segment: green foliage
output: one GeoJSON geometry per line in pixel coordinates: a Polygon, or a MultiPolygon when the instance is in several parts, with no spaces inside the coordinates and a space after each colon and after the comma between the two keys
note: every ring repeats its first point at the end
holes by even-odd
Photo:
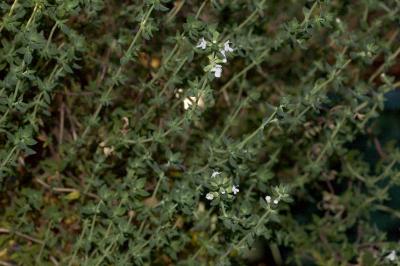
{"type": "Polygon", "coordinates": [[[213,0],[209,1],[179,0],[110,1],[94,0],[5,0],[0,3],[0,146],[0,263],[10,265],[244,265],[262,259],[282,265],[400,265],[397,255],[399,234],[393,236],[375,224],[374,212],[385,212],[399,219],[399,211],[390,207],[391,191],[400,185],[398,169],[400,153],[392,142],[383,147],[375,137],[369,140],[381,154],[377,163],[368,164],[363,155],[353,144],[362,135],[372,135],[373,121],[384,107],[384,94],[399,85],[399,30],[400,4],[398,0],[377,1],[373,0],[351,1],[322,0],[308,1],[213,0]]]}

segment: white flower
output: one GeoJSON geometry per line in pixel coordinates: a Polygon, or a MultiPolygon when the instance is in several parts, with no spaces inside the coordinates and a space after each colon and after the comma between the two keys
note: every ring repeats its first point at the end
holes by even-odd
{"type": "Polygon", "coordinates": [[[279,202],[278,198],[277,200],[276,198],[273,202],[274,204],[278,204],[279,202]]]}
{"type": "Polygon", "coordinates": [[[207,42],[205,40],[203,36],[199,41],[198,46],[197,44],[196,48],[200,48],[204,50],[205,49],[206,49],[207,42]]]}
{"type": "Polygon", "coordinates": [[[227,59],[226,55],[225,50],[220,50],[220,52],[223,56],[224,58],[223,59],[223,63],[227,63],[227,59]]]}
{"type": "Polygon", "coordinates": [[[393,262],[397,259],[396,251],[394,250],[392,250],[390,254],[386,256],[386,259],[393,262]]]}
{"type": "Polygon", "coordinates": [[[213,71],[216,78],[220,78],[222,73],[222,66],[218,64],[216,64],[211,70],[212,73],[213,71]]]}
{"type": "Polygon", "coordinates": [[[113,146],[111,147],[105,147],[103,148],[103,152],[106,157],[110,156],[114,151],[114,147],[113,146]]]}
{"type": "Polygon", "coordinates": [[[226,192],[224,188],[221,188],[220,190],[222,195],[224,195],[226,192]]]}
{"type": "Polygon", "coordinates": [[[184,108],[186,110],[190,108],[190,106],[194,105],[192,104],[194,103],[198,100],[197,99],[196,97],[188,97],[183,100],[184,108]]]}
{"type": "Polygon", "coordinates": [[[213,178],[214,178],[219,175],[221,174],[221,172],[215,171],[214,170],[211,176],[213,178]]]}
{"type": "Polygon", "coordinates": [[[271,196],[268,196],[268,194],[265,198],[265,199],[267,202],[268,203],[272,202],[271,201],[271,196]]]}
{"type": "Polygon", "coordinates": [[[211,193],[207,193],[206,195],[206,199],[211,201],[212,200],[214,199],[214,195],[211,193]]]}
{"type": "Polygon", "coordinates": [[[229,52],[233,52],[234,50],[234,49],[230,47],[230,41],[229,40],[225,42],[224,45],[224,51],[229,52]]]}
{"type": "Polygon", "coordinates": [[[186,110],[190,108],[193,104],[195,104],[201,108],[204,108],[205,104],[204,102],[204,98],[205,97],[201,96],[199,98],[192,96],[188,97],[183,100],[184,109],[186,110]]]}
{"type": "Polygon", "coordinates": [[[239,191],[239,190],[238,186],[233,185],[232,187],[232,191],[235,196],[239,191]]]}
{"type": "Polygon", "coordinates": [[[177,98],[180,98],[181,93],[182,95],[183,89],[181,88],[179,88],[175,94],[176,99],[177,98]]]}

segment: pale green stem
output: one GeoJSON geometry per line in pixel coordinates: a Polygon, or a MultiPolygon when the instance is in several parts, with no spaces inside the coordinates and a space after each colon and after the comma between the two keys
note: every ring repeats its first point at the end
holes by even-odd
{"type": "Polygon", "coordinates": [[[4,167],[9,161],[14,154],[14,153],[17,149],[17,148],[15,145],[8,154],[8,155],[5,160],[1,163],[0,169],[2,170],[4,167]]]}
{"type": "Polygon", "coordinates": [[[250,141],[259,131],[264,129],[265,127],[266,126],[272,121],[275,116],[277,112],[277,107],[274,112],[271,115],[266,121],[262,123],[262,125],[258,128],[251,134],[247,137],[240,143],[239,143],[237,147],[240,149],[242,149],[246,143],[250,141]]]}
{"type": "MultiPolygon", "coordinates": [[[[131,50],[135,44],[143,30],[148,20],[150,15],[154,9],[154,5],[152,5],[149,9],[145,16],[145,18],[140,24],[139,30],[138,30],[129,46],[127,50],[124,54],[126,55],[130,53],[131,50]]],[[[94,121],[98,116],[103,107],[103,103],[100,103],[96,109],[95,113],[92,115],[91,120],[94,121]]],[[[84,139],[89,132],[91,128],[91,123],[89,123],[82,134],[82,139],[84,139]]],[[[113,89],[115,85],[111,85],[108,89],[105,94],[106,99],[107,98],[113,89]]],[[[121,72],[124,65],[121,64],[118,69],[115,75],[118,76],[121,72]]]]}
{"type": "MultiPolygon", "coordinates": [[[[18,2],[18,0],[14,0],[14,1],[7,16],[10,17],[12,15],[13,11],[15,8],[18,2]]],[[[0,27],[0,33],[1,33],[4,27],[4,25],[3,23],[0,27]]],[[[3,22],[4,24],[4,19],[3,22]]]]}
{"type": "Polygon", "coordinates": [[[228,248],[228,249],[221,257],[221,258],[225,258],[226,257],[230,254],[233,249],[237,249],[241,247],[250,235],[251,234],[258,229],[259,226],[264,223],[265,218],[269,215],[270,211],[271,210],[267,210],[265,213],[259,220],[255,227],[248,232],[237,244],[235,244],[228,248]]]}
{"type": "MultiPolygon", "coordinates": [[[[85,219],[83,226],[83,228],[80,235],[79,239],[77,243],[77,247],[78,246],[82,243],[83,237],[86,231],[87,227],[87,222],[85,219]]],[[[78,251],[78,247],[77,249],[76,247],[71,258],[69,262],[68,266],[71,266],[73,264],[78,251]]]]}

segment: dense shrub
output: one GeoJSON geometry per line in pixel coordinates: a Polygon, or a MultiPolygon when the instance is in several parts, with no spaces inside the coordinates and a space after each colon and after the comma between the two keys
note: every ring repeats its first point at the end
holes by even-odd
{"type": "Polygon", "coordinates": [[[369,265],[400,264],[397,259],[399,232],[386,232],[375,223],[374,212],[385,212],[399,218],[399,212],[388,205],[391,190],[400,184],[398,165],[400,155],[393,141],[383,145],[372,133],[375,118],[383,108],[384,93],[396,87],[399,81],[399,28],[400,2],[396,0],[322,1],[235,0],[187,1],[149,0],[3,0],[0,4],[1,23],[0,70],[0,193],[0,261],[2,265],[246,265],[260,261],[273,265],[369,265]],[[376,163],[370,164],[354,143],[363,136],[381,155],[376,163]]]}

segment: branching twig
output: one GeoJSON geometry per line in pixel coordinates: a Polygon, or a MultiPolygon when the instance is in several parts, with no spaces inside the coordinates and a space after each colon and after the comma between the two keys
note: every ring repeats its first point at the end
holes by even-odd
{"type": "Polygon", "coordinates": [[[0,228],[0,234],[14,234],[20,237],[25,239],[36,243],[39,244],[43,245],[44,242],[41,240],[30,236],[20,232],[11,230],[9,229],[4,228],[0,228]]]}

